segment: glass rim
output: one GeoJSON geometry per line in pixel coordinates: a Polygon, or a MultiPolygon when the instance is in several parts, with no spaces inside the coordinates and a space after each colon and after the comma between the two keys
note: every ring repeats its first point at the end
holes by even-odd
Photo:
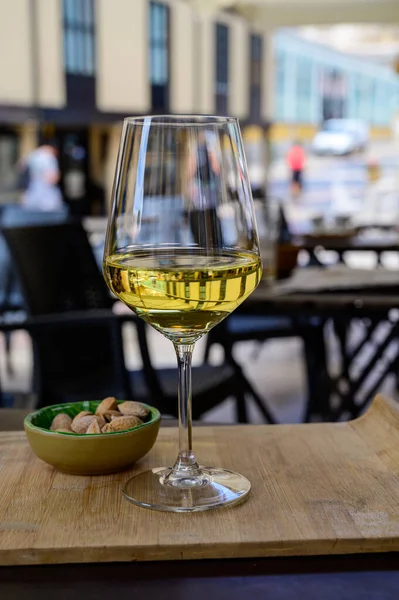
{"type": "Polygon", "coordinates": [[[203,114],[165,114],[161,115],[150,115],[132,116],[124,118],[124,124],[142,126],[148,123],[150,124],[168,127],[190,127],[213,126],[224,126],[228,124],[238,124],[238,118],[234,117],[203,114]]]}

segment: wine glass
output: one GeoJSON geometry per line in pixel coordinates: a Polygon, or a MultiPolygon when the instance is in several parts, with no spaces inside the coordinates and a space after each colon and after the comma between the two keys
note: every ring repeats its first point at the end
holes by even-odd
{"type": "Polygon", "coordinates": [[[239,125],[235,118],[208,116],[144,116],[125,119],[122,131],[104,253],[104,276],[111,291],[140,317],[173,342],[178,364],[179,452],[174,466],[156,468],[133,477],[122,490],[129,501],[144,507],[177,512],[200,511],[235,504],[244,500],[250,491],[250,482],[241,475],[221,468],[199,466],[192,449],[191,362],[195,342],[226,317],[251,294],[259,282],[262,270],[254,211],[239,125]]]}

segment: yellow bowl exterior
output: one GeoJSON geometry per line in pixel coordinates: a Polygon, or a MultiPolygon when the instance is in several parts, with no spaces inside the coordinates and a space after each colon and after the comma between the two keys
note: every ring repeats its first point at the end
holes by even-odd
{"type": "Polygon", "coordinates": [[[45,462],[66,473],[78,475],[100,475],[114,473],[127,469],[150,451],[156,440],[160,425],[160,415],[157,410],[151,421],[136,428],[122,432],[93,435],[72,435],[54,432],[31,424],[31,419],[27,418],[24,425],[27,437],[32,449],[36,456],[45,462]]]}

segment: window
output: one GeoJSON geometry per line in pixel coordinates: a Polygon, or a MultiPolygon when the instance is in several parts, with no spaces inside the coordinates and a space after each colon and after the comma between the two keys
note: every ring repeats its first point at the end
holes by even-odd
{"type": "Polygon", "coordinates": [[[345,115],[346,82],[344,74],[336,69],[331,69],[327,68],[322,71],[322,114],[323,120],[338,118],[343,118],[345,115]]]}
{"type": "MultiPolygon", "coordinates": [[[[372,89],[372,81],[367,76],[361,75],[357,75],[356,74],[354,84],[355,112],[355,117],[361,119],[368,121],[370,118],[371,109],[372,105],[372,97],[371,93],[372,89]]],[[[386,103],[384,106],[386,111],[386,103]]]]}
{"type": "Polygon", "coordinates": [[[64,16],[64,59],[65,69],[68,74],[94,76],[95,72],[95,36],[94,13],[94,0],[63,0],[64,16]]]}
{"type": "Polygon", "coordinates": [[[13,131],[9,131],[6,129],[0,128],[0,194],[5,191],[5,195],[18,186],[18,169],[17,165],[18,155],[18,137],[13,131]]]}
{"type": "Polygon", "coordinates": [[[301,57],[297,59],[296,68],[296,113],[297,111],[296,120],[303,122],[307,122],[311,120],[312,78],[312,63],[309,59],[301,57]]]}
{"type": "Polygon", "coordinates": [[[220,24],[216,24],[216,111],[220,114],[226,114],[228,111],[228,34],[228,27],[220,24]]]}
{"type": "Polygon", "coordinates": [[[256,121],[260,119],[261,113],[261,95],[263,51],[262,36],[253,33],[250,37],[250,115],[252,119],[256,121]]]}
{"type": "Polygon", "coordinates": [[[169,10],[167,6],[157,2],[151,2],[150,5],[149,42],[150,46],[149,50],[150,56],[150,80],[152,100],[152,108],[155,112],[167,110],[169,102],[168,95],[169,97],[169,10]]]}
{"type": "Polygon", "coordinates": [[[285,51],[279,48],[276,52],[275,61],[275,87],[276,93],[275,118],[282,120],[286,119],[286,112],[285,108],[286,104],[286,72],[286,56],[285,51]]]}
{"type": "Polygon", "coordinates": [[[376,80],[372,80],[371,82],[370,89],[370,99],[371,109],[370,120],[370,124],[377,124],[378,122],[378,112],[377,108],[378,98],[378,84],[376,80]]]}
{"type": "Polygon", "coordinates": [[[353,116],[357,118],[358,117],[360,116],[361,106],[362,100],[361,102],[362,88],[360,78],[354,74],[353,79],[353,96],[354,112],[353,116]]]}
{"type": "MultiPolygon", "coordinates": [[[[383,82],[378,79],[375,81],[374,98],[374,111],[375,117],[374,122],[379,125],[383,123],[385,114],[384,99],[383,82]]],[[[358,88],[354,86],[354,92],[358,88]]],[[[357,116],[357,114],[354,110],[354,115],[357,116]]],[[[357,105],[355,105],[356,110],[357,105]]]]}

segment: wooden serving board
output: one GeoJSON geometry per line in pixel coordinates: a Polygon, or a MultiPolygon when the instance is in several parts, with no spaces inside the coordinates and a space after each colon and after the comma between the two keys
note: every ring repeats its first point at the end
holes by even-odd
{"type": "MultiPolygon", "coordinates": [[[[136,470],[105,477],[78,477],[61,474],[34,457],[23,433],[0,433],[0,565],[38,564],[113,561],[139,561],[330,554],[399,551],[399,406],[379,396],[365,416],[349,423],[267,426],[199,427],[195,432],[196,451],[201,462],[237,470],[247,476],[253,484],[252,494],[245,504],[233,508],[194,514],[159,513],[136,507],[124,500],[120,487],[136,470]]],[[[140,470],[173,462],[176,450],[176,430],[166,428],[161,431],[154,449],[135,469],[140,470]]]]}

